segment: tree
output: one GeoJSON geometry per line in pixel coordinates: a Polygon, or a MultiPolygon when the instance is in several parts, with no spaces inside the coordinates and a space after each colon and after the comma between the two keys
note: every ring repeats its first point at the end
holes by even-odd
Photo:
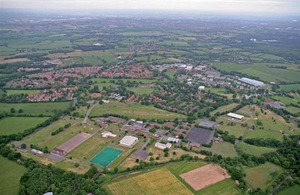
{"type": "Polygon", "coordinates": [[[15,108],[11,108],[10,111],[11,113],[15,113],[15,108]]]}
{"type": "Polygon", "coordinates": [[[18,112],[19,113],[23,113],[24,112],[23,109],[19,109],[18,112]]]}
{"type": "Polygon", "coordinates": [[[21,143],[21,148],[24,149],[28,148],[27,147],[27,146],[24,142],[22,145],[21,143]]]}

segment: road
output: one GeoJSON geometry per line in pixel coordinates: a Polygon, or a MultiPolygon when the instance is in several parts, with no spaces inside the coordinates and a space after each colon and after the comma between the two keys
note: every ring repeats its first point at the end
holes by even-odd
{"type": "Polygon", "coordinates": [[[99,105],[99,102],[97,102],[89,108],[85,116],[83,123],[86,124],[87,124],[88,118],[91,112],[95,106],[99,105]]]}

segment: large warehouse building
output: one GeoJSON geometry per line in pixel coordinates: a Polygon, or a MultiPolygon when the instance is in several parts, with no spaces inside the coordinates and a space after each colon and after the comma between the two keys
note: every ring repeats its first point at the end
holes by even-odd
{"type": "Polygon", "coordinates": [[[238,79],[241,81],[248,84],[253,86],[260,87],[265,86],[265,84],[263,82],[252,79],[247,78],[243,77],[244,78],[238,79]]]}
{"type": "Polygon", "coordinates": [[[133,136],[125,136],[125,137],[121,139],[119,143],[121,143],[119,144],[126,147],[130,147],[130,148],[134,146],[138,141],[138,138],[133,136]]]}

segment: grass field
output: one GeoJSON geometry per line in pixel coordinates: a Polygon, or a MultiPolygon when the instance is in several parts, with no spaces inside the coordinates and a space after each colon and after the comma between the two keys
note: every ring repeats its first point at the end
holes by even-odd
{"type": "Polygon", "coordinates": [[[29,94],[27,95],[35,94],[39,92],[39,90],[7,90],[7,95],[10,96],[8,95],[23,94],[29,94]]]}
{"type": "Polygon", "coordinates": [[[202,146],[201,150],[204,150],[212,152],[214,154],[222,155],[224,157],[237,157],[238,155],[234,147],[234,145],[228,142],[224,142],[222,143],[213,143],[212,147],[211,148],[203,147],[202,146]]]}
{"type": "Polygon", "coordinates": [[[236,144],[237,149],[238,149],[247,154],[253,155],[257,157],[259,157],[266,153],[273,152],[277,150],[274,148],[261,147],[248,144],[244,142],[240,142],[236,144]]]}
{"type": "Polygon", "coordinates": [[[202,166],[207,165],[207,163],[203,161],[198,161],[194,162],[187,162],[173,163],[166,166],[167,169],[176,176],[176,175],[178,176],[182,174],[198,168],[202,166]]]}
{"type": "Polygon", "coordinates": [[[278,192],[278,195],[299,195],[300,191],[300,185],[293,185],[295,186],[290,187],[278,192]]]}
{"type": "Polygon", "coordinates": [[[286,91],[299,90],[300,88],[300,84],[290,84],[288,85],[280,85],[280,89],[284,90],[282,91],[286,91]]]}
{"type": "Polygon", "coordinates": [[[2,195],[17,195],[18,193],[20,184],[19,183],[21,177],[26,171],[25,167],[22,166],[1,156],[0,157],[0,173],[1,171],[0,178],[0,191],[2,195]]]}
{"type": "Polygon", "coordinates": [[[48,117],[6,117],[0,120],[0,135],[6,135],[13,134],[17,133],[22,132],[27,129],[32,128],[48,119],[48,117]]]}
{"type": "Polygon", "coordinates": [[[246,168],[245,171],[246,175],[245,179],[247,183],[249,183],[251,187],[256,188],[266,189],[270,186],[271,186],[273,181],[284,171],[283,168],[282,168],[278,166],[267,162],[267,163],[260,165],[256,167],[246,168]]]}
{"type": "Polygon", "coordinates": [[[234,195],[238,195],[243,194],[237,186],[233,180],[229,179],[226,179],[220,182],[203,189],[196,193],[198,195],[234,195]]]}
{"type": "Polygon", "coordinates": [[[222,106],[220,107],[210,113],[210,115],[213,115],[218,112],[222,113],[223,112],[228,111],[234,108],[238,105],[237,103],[233,103],[228,105],[222,106]]]}
{"type": "Polygon", "coordinates": [[[277,66],[276,65],[278,64],[267,64],[263,63],[263,64],[258,63],[248,64],[225,63],[224,63],[214,63],[214,66],[218,69],[224,71],[234,71],[250,75],[251,76],[259,77],[260,80],[269,82],[273,81],[276,82],[280,81],[289,82],[294,82],[299,80],[299,71],[295,71],[292,65],[288,65],[288,69],[282,69],[272,68],[267,65],[277,66]]]}
{"type": "Polygon", "coordinates": [[[298,104],[300,107],[300,97],[298,96],[293,97],[293,98],[285,96],[274,96],[271,98],[275,98],[273,99],[280,101],[286,105],[287,106],[291,104],[298,104]]]}
{"type": "Polygon", "coordinates": [[[16,111],[16,113],[14,114],[18,115],[19,114],[18,111],[19,109],[23,109],[23,113],[21,113],[22,115],[26,114],[31,115],[38,115],[42,114],[47,115],[53,115],[56,111],[60,110],[64,110],[68,108],[70,104],[70,102],[56,102],[50,103],[14,103],[13,104],[7,103],[0,103],[0,113],[3,112],[11,113],[10,112],[11,108],[14,108],[16,111]]]}
{"type": "Polygon", "coordinates": [[[179,194],[183,195],[188,194],[192,194],[192,192],[187,189],[179,180],[166,169],[162,168],[157,170],[142,174],[137,176],[133,176],[129,178],[109,184],[108,187],[112,194],[116,195],[121,194],[133,194],[131,195],[138,194],[136,195],[145,194],[179,194]]]}
{"type": "Polygon", "coordinates": [[[128,88],[128,90],[133,92],[137,95],[141,95],[146,94],[146,95],[151,94],[154,90],[153,88],[145,87],[132,87],[128,88]]]}
{"type": "Polygon", "coordinates": [[[286,110],[291,113],[294,114],[300,115],[300,108],[292,106],[288,106],[287,108],[286,106],[286,110]]]}
{"type": "Polygon", "coordinates": [[[181,119],[187,118],[183,115],[166,111],[156,108],[152,106],[145,106],[138,104],[128,104],[112,101],[112,102],[108,104],[104,104],[97,106],[93,109],[91,113],[91,117],[102,116],[100,115],[107,114],[116,114],[126,116],[130,118],[152,119],[159,119],[166,120],[170,119],[171,120],[176,118],[181,119]]]}

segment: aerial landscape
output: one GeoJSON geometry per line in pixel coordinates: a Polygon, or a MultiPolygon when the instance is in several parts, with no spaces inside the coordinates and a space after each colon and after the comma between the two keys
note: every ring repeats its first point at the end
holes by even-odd
{"type": "Polygon", "coordinates": [[[296,0],[237,1],[201,0],[168,0],[164,1],[78,0],[45,1],[39,0],[3,0],[0,5],[0,195],[54,195],[58,194],[121,195],[159,194],[234,195],[252,194],[257,195],[300,195],[300,3],[296,0]]]}

